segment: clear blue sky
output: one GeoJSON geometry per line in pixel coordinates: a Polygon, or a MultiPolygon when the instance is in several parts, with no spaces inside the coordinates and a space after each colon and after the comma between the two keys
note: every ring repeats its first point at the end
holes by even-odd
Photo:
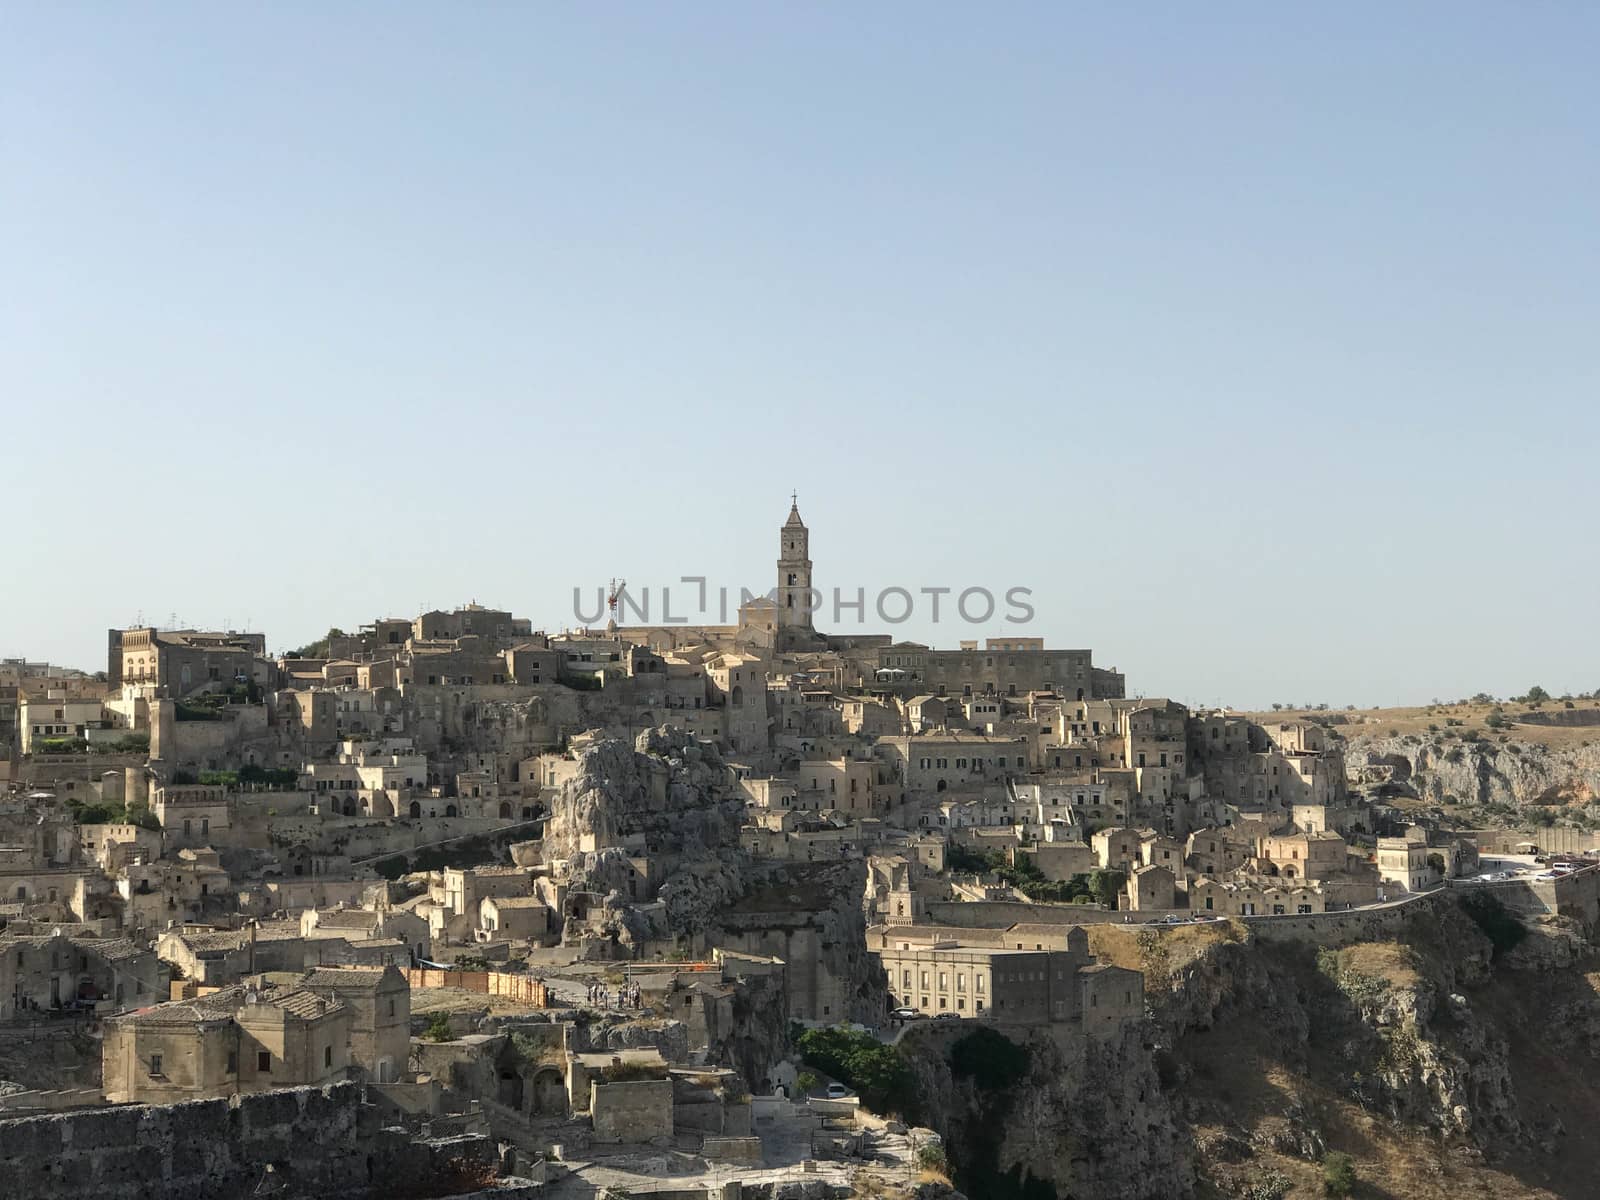
{"type": "Polygon", "coordinates": [[[1038,615],[1025,629],[908,622],[896,631],[942,644],[1009,630],[1091,648],[1139,691],[1207,703],[1388,703],[1470,693],[1600,688],[1595,450],[1600,314],[1600,8],[1451,2],[1431,4],[847,5],[7,5],[0,37],[0,439],[9,533],[0,598],[0,652],[101,666],[106,627],[146,620],[261,627],[277,649],[380,616],[471,600],[508,607],[550,629],[572,622],[572,588],[620,575],[654,589],[686,574],[766,588],[791,487],[799,490],[823,587],[1031,586],[1038,615]]]}

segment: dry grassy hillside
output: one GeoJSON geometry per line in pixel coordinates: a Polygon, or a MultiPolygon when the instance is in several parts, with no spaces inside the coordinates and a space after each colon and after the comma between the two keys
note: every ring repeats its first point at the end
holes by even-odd
{"type": "Polygon", "coordinates": [[[1240,714],[1264,726],[1282,720],[1315,719],[1328,721],[1343,737],[1418,735],[1450,729],[1477,730],[1486,734],[1504,733],[1523,743],[1543,745],[1558,751],[1600,740],[1600,700],[1576,698],[1569,701],[1553,699],[1533,707],[1526,703],[1445,703],[1426,706],[1345,710],[1290,708],[1240,714]],[[1497,730],[1489,724],[1492,713],[1512,724],[1497,730]],[[1568,725],[1542,723],[1551,721],[1582,722],[1568,725]]]}

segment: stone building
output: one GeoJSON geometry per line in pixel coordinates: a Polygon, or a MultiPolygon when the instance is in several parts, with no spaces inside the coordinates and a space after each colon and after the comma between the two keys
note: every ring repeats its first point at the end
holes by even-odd
{"type": "Polygon", "coordinates": [[[0,936],[0,1020],[13,1020],[28,1012],[51,1012],[74,1006],[104,1011],[165,1000],[170,972],[156,955],[123,938],[70,937],[60,932],[41,936],[0,936]]]}
{"type": "Polygon", "coordinates": [[[1223,882],[1206,876],[1190,881],[1188,892],[1190,909],[1225,916],[1271,916],[1316,914],[1327,910],[1325,895],[1318,884],[1303,882],[1297,885],[1270,879],[1242,877],[1223,882]]]}
{"type": "Polygon", "coordinates": [[[1272,834],[1258,839],[1257,861],[1253,868],[1260,873],[1279,876],[1285,879],[1323,879],[1344,872],[1346,867],[1347,851],[1344,840],[1333,832],[1272,834]]]}
{"type": "Polygon", "coordinates": [[[225,787],[192,785],[167,785],[154,788],[152,808],[161,824],[168,846],[204,846],[227,842],[232,826],[234,801],[225,787]]]}
{"type": "Polygon", "coordinates": [[[102,1088],[111,1103],[166,1103],[299,1086],[320,1086],[346,1078],[349,1064],[352,1012],[342,1001],[301,988],[286,989],[239,984],[195,999],[173,1001],[108,1020],[102,1047],[102,1088]]]}
{"type": "Polygon", "coordinates": [[[869,930],[868,942],[887,975],[891,1003],[932,1014],[949,1013],[961,1017],[985,1016],[997,1022],[1027,1025],[1051,1022],[1079,1022],[1098,1034],[1123,1020],[1143,1014],[1143,980],[1140,972],[1095,964],[1088,950],[1087,932],[1077,925],[1064,932],[1064,949],[1016,949],[994,944],[981,935],[965,940],[955,931],[942,931],[941,940],[929,941],[898,925],[869,930]]]}
{"type": "Polygon", "coordinates": [[[946,731],[927,734],[883,738],[875,744],[875,752],[898,767],[906,794],[935,795],[943,792],[1003,787],[1008,776],[1024,774],[1029,768],[1031,747],[1025,738],[990,737],[980,734],[946,731]]]}
{"type": "Polygon", "coordinates": [[[1176,907],[1175,875],[1171,867],[1163,865],[1149,865],[1135,868],[1128,877],[1125,890],[1129,909],[1137,911],[1164,910],[1176,907]]]}
{"type": "Polygon", "coordinates": [[[188,630],[160,630],[152,626],[108,631],[108,679],[112,688],[132,685],[177,699],[204,690],[217,690],[245,683],[270,684],[264,634],[188,630]]]}
{"type": "Polygon", "coordinates": [[[543,942],[549,935],[551,910],[541,897],[531,896],[489,896],[480,901],[478,929],[490,936],[543,942]]]}
{"type": "MultiPolygon", "coordinates": [[[[1384,881],[1413,892],[1421,891],[1439,882],[1443,875],[1428,862],[1430,857],[1426,831],[1417,826],[1411,826],[1402,837],[1378,838],[1376,846],[1376,859],[1379,875],[1384,881]]],[[[1444,862],[1444,855],[1438,855],[1439,861],[1444,862]]]]}
{"type": "Polygon", "coordinates": [[[381,967],[319,967],[306,974],[298,985],[304,989],[344,1005],[350,1012],[348,1060],[356,1077],[380,1083],[396,1081],[407,1073],[410,1038],[410,988],[405,976],[393,965],[381,967]]]}

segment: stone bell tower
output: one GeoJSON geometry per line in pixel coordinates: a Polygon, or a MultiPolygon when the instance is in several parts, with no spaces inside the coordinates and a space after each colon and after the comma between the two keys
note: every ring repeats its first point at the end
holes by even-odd
{"type": "Polygon", "coordinates": [[[812,563],[809,557],[809,533],[798,512],[797,497],[792,497],[791,511],[780,532],[780,556],[778,560],[777,621],[779,628],[809,631],[813,629],[812,606],[815,602],[812,592],[812,563]]]}

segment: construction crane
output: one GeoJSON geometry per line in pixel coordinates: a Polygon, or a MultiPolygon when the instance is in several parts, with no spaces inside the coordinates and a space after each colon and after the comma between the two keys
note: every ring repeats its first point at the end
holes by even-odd
{"type": "Polygon", "coordinates": [[[613,577],[610,582],[610,586],[607,598],[607,607],[610,613],[610,620],[614,623],[618,623],[617,619],[619,615],[622,593],[626,586],[626,580],[613,577]]]}

